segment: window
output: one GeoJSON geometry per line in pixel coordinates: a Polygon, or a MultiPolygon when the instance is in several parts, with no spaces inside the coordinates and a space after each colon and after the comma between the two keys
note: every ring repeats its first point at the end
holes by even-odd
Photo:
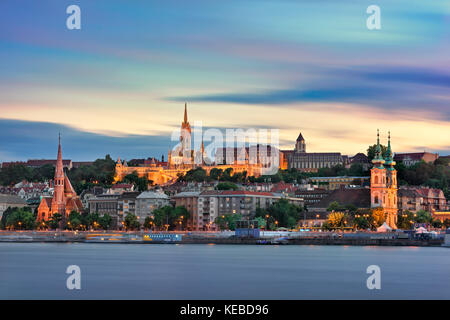
{"type": "Polygon", "coordinates": [[[379,203],[379,199],[377,194],[374,199],[374,203],[378,204],[379,203]]]}
{"type": "Polygon", "coordinates": [[[375,184],[378,184],[378,176],[375,176],[374,181],[375,184]]]}

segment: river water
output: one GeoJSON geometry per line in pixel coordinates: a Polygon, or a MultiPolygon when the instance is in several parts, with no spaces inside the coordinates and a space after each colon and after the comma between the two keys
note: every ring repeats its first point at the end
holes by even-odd
{"type": "Polygon", "coordinates": [[[0,243],[0,299],[450,299],[450,248],[403,247],[311,246],[202,245],[146,244],[21,243],[0,243]],[[68,265],[78,265],[81,271],[81,290],[68,290],[66,286],[68,265]],[[369,290],[365,282],[369,276],[366,272],[368,265],[378,265],[381,271],[381,290],[369,290]]]}

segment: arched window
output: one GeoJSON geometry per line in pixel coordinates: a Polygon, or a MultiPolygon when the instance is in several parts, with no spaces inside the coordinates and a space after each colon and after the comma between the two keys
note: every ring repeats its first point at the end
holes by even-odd
{"type": "Polygon", "coordinates": [[[375,184],[378,184],[378,176],[375,176],[374,181],[375,184]]]}
{"type": "Polygon", "coordinates": [[[378,204],[379,203],[379,199],[377,194],[374,198],[374,203],[378,204]]]}

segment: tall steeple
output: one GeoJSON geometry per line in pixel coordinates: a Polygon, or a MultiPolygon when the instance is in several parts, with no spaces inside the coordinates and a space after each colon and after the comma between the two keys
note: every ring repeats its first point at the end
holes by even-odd
{"type": "Polygon", "coordinates": [[[187,123],[188,122],[187,111],[187,103],[185,103],[184,119],[184,123],[187,123]]]}
{"type": "Polygon", "coordinates": [[[65,211],[65,201],[64,190],[65,178],[64,173],[62,156],[61,147],[61,136],[59,133],[59,139],[57,159],[54,178],[54,190],[52,202],[52,213],[61,213],[64,217],[65,211]]]}
{"type": "Polygon", "coordinates": [[[388,145],[386,153],[385,164],[388,170],[394,170],[394,167],[396,163],[393,159],[393,154],[391,146],[390,136],[390,132],[389,130],[388,137],[388,145]]]}
{"type": "Polygon", "coordinates": [[[379,133],[379,129],[377,129],[377,144],[375,150],[375,156],[371,163],[373,163],[375,167],[382,168],[383,168],[383,163],[384,165],[385,161],[382,156],[382,151],[380,143],[379,133]]]}

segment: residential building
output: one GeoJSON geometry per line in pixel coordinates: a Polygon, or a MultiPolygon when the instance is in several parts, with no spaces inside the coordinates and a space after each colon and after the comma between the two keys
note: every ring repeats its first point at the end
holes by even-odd
{"type": "Polygon", "coordinates": [[[96,196],[88,198],[88,212],[92,214],[97,213],[101,216],[107,214],[112,217],[112,227],[118,226],[121,221],[119,217],[118,210],[118,205],[119,195],[113,194],[101,194],[96,196]]]}
{"type": "Polygon", "coordinates": [[[119,196],[118,201],[118,209],[117,213],[118,213],[119,222],[122,222],[128,214],[132,214],[136,215],[137,197],[140,193],[141,192],[124,192],[119,196]]]}
{"type": "Polygon", "coordinates": [[[136,214],[140,223],[144,223],[146,217],[151,215],[154,210],[162,207],[170,205],[169,197],[163,192],[145,191],[140,194],[140,195],[136,197],[136,214]]]}
{"type": "Polygon", "coordinates": [[[181,192],[171,197],[171,200],[175,202],[175,206],[181,206],[185,207],[190,214],[190,220],[187,225],[188,229],[195,230],[200,230],[198,215],[198,199],[201,192],[199,191],[184,191],[186,192],[181,192]]]}
{"type": "Polygon", "coordinates": [[[4,194],[0,194],[0,219],[2,218],[3,214],[9,207],[14,208],[16,207],[21,208],[27,206],[27,204],[25,200],[16,195],[4,194]]]}
{"type": "Polygon", "coordinates": [[[317,189],[310,190],[300,189],[296,191],[295,192],[295,196],[303,199],[304,201],[304,205],[308,208],[312,205],[319,203],[322,199],[328,196],[328,195],[332,192],[324,188],[315,188],[317,189]]]}

